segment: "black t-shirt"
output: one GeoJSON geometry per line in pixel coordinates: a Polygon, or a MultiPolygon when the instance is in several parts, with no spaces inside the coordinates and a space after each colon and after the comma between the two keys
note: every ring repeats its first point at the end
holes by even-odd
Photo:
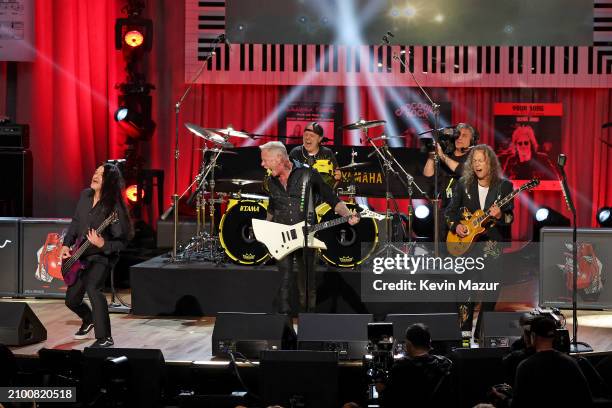
{"type": "MultiPolygon", "coordinates": [[[[439,162],[438,187],[440,196],[442,200],[442,206],[445,207],[450,203],[452,196],[454,185],[462,174],[465,161],[467,160],[468,154],[464,154],[460,156],[456,156],[454,152],[447,155],[450,159],[459,163],[459,164],[453,172],[441,159],[439,162]]],[[[430,192],[433,197],[434,190],[434,176],[428,177],[428,179],[430,186],[430,192]]]]}
{"type": "Polygon", "coordinates": [[[519,364],[515,380],[514,397],[511,404],[511,408],[530,407],[590,407],[592,403],[592,395],[585,377],[574,359],[556,350],[547,350],[536,353],[519,364]]]}
{"type": "Polygon", "coordinates": [[[332,150],[324,146],[320,146],[318,152],[314,155],[310,155],[303,146],[295,146],[289,154],[289,158],[312,167],[320,173],[324,181],[331,186],[334,184],[334,170],[339,167],[336,156],[332,150]]]}

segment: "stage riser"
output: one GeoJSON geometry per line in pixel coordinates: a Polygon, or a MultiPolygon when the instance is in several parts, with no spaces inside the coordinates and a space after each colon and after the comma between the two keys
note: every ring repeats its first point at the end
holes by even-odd
{"type": "MultiPolygon", "coordinates": [[[[257,267],[228,264],[221,267],[208,263],[168,264],[163,257],[157,257],[129,268],[132,291],[132,310],[135,315],[154,316],[212,316],[219,312],[277,312],[277,297],[281,276],[276,267],[266,265],[257,267]]],[[[360,300],[360,272],[346,269],[330,269],[325,266],[320,266],[317,272],[317,302],[316,313],[372,313],[378,320],[391,313],[421,313],[456,312],[454,303],[435,303],[387,302],[365,303],[360,300]]],[[[297,295],[294,290],[292,310],[298,312],[297,295]]]]}

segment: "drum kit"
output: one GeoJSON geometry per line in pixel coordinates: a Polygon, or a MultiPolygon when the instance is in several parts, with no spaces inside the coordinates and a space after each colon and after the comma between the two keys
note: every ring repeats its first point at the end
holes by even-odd
{"type": "MultiPolygon", "coordinates": [[[[195,201],[197,220],[196,235],[177,251],[177,258],[184,261],[195,260],[213,262],[219,264],[225,263],[228,259],[237,264],[246,265],[259,265],[271,258],[266,246],[255,239],[252,226],[252,219],[267,219],[268,196],[241,192],[244,187],[261,184],[264,193],[267,177],[261,180],[234,178],[215,179],[215,169],[218,165],[217,161],[221,155],[235,155],[231,138],[253,138],[254,135],[232,129],[206,128],[190,123],[184,125],[191,133],[205,140],[204,146],[200,171],[180,197],[192,191],[189,202],[195,201]],[[215,226],[216,212],[215,205],[221,206],[226,205],[217,230],[215,226]],[[205,224],[209,223],[209,229],[205,231],[205,224]]],[[[378,229],[377,220],[370,218],[362,218],[361,222],[353,226],[346,223],[317,233],[317,237],[325,243],[328,248],[320,253],[322,259],[330,265],[345,268],[356,267],[372,255],[378,245],[378,229]]],[[[368,129],[385,125],[385,120],[361,121],[342,126],[347,130],[362,130],[387,167],[391,168],[389,151],[372,143],[377,140],[386,140],[391,137],[383,136],[371,139],[367,137],[368,129]]],[[[342,196],[351,210],[359,210],[355,200],[357,193],[354,177],[337,190],[338,195],[342,196]]],[[[318,222],[325,222],[337,217],[332,208],[324,203],[316,207],[318,222]]],[[[337,168],[342,171],[353,170],[373,165],[369,162],[355,162],[356,151],[352,151],[351,163],[337,168]]],[[[330,177],[324,179],[331,187],[335,182],[331,163],[327,167],[323,162],[317,170],[323,174],[329,173],[330,177]]],[[[409,184],[413,182],[409,174],[409,184]]]]}

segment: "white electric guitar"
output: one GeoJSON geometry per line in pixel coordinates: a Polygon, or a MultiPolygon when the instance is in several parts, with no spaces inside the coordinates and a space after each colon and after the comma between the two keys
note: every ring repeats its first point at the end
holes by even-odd
{"type": "MultiPolygon", "coordinates": [[[[253,231],[256,239],[265,245],[272,256],[278,260],[295,251],[304,247],[304,222],[300,222],[293,225],[287,225],[254,218],[252,221],[253,231]]],[[[313,225],[308,227],[307,242],[307,246],[311,248],[324,250],[327,249],[325,243],[313,236],[317,232],[347,222],[350,216],[345,216],[321,223],[313,225]]],[[[362,209],[359,214],[363,218],[373,218],[381,221],[386,216],[371,211],[367,209],[362,209]]]]}

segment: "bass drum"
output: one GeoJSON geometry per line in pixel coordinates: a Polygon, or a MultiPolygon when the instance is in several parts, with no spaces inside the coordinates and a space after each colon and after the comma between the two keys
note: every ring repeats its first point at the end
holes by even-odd
{"type": "Polygon", "coordinates": [[[265,245],[256,240],[252,228],[252,219],[266,219],[268,202],[249,199],[230,199],[228,205],[227,209],[220,222],[220,231],[219,235],[221,244],[226,254],[235,263],[246,265],[257,265],[266,261],[270,256],[265,245]]]}
{"type": "MultiPolygon", "coordinates": [[[[362,218],[359,223],[353,226],[346,223],[320,231],[314,235],[326,244],[327,249],[320,251],[321,257],[329,264],[337,267],[350,268],[360,264],[370,256],[376,248],[378,243],[378,229],[376,220],[369,218],[362,218]]],[[[320,223],[332,220],[339,217],[328,204],[325,203],[318,206],[316,211],[320,223]]],[[[359,211],[357,204],[346,203],[349,209],[359,211]]]]}

